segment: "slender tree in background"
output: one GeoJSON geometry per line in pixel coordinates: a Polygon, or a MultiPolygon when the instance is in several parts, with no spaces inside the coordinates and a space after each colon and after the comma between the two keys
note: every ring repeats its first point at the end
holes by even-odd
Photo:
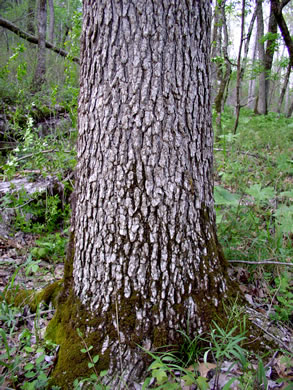
{"type": "Polygon", "coordinates": [[[285,43],[287,47],[291,64],[292,68],[293,66],[293,41],[290,34],[288,27],[282,13],[282,11],[283,7],[291,0],[284,0],[280,2],[276,0],[271,0],[271,2],[272,10],[274,14],[279,27],[285,43]]]}
{"type": "Polygon", "coordinates": [[[223,40],[221,39],[219,43],[223,41],[222,48],[224,62],[220,61],[217,72],[219,85],[217,90],[217,94],[214,101],[215,108],[216,114],[216,119],[217,137],[222,133],[222,123],[221,119],[223,110],[224,110],[225,96],[226,89],[228,88],[230,77],[232,72],[232,68],[231,63],[229,59],[228,52],[228,47],[229,43],[227,22],[226,17],[226,13],[225,9],[226,1],[222,0],[217,6],[219,8],[221,19],[221,25],[223,33],[223,40]]]}
{"type": "MultiPolygon", "coordinates": [[[[245,38],[244,53],[240,66],[240,75],[239,79],[240,83],[242,83],[247,65],[248,63],[248,58],[250,43],[255,22],[257,14],[257,4],[252,14],[247,33],[245,38]]],[[[253,61],[255,60],[256,56],[256,48],[254,48],[253,53],[254,58],[253,61]]],[[[249,103],[249,98],[248,100],[248,105],[249,103]]],[[[248,95],[249,97],[249,92],[248,95]]]]}
{"type": "Polygon", "coordinates": [[[263,0],[257,0],[257,28],[258,50],[258,56],[261,69],[259,76],[259,83],[258,96],[256,100],[255,112],[259,114],[266,114],[267,112],[266,85],[265,60],[265,48],[263,39],[264,35],[264,29],[263,10],[262,6],[263,0]]]}
{"type": "MultiPolygon", "coordinates": [[[[278,33],[278,26],[274,11],[273,2],[271,2],[269,21],[268,30],[268,38],[266,42],[266,47],[264,57],[264,62],[265,82],[264,86],[265,90],[264,92],[265,100],[265,114],[267,114],[269,106],[270,105],[268,100],[270,95],[270,86],[271,76],[273,64],[274,54],[276,50],[276,43],[278,36],[277,31],[278,33]]],[[[288,4],[290,0],[282,0],[279,6],[281,13],[284,6],[288,4]]]]}
{"type": "Polygon", "coordinates": [[[54,41],[54,32],[55,16],[54,5],[53,0],[48,0],[49,16],[49,25],[48,36],[49,42],[53,43],[54,41]]]}
{"type": "Polygon", "coordinates": [[[234,134],[236,133],[238,125],[241,106],[241,78],[242,74],[241,63],[242,50],[244,38],[245,16],[245,0],[242,0],[242,4],[241,23],[240,42],[239,47],[237,62],[237,72],[236,93],[236,117],[234,127],[234,134]]]}
{"type": "Polygon", "coordinates": [[[291,71],[291,64],[289,63],[287,67],[287,69],[285,77],[282,88],[279,98],[278,103],[277,113],[281,113],[281,110],[283,102],[287,88],[288,88],[291,71]]]}
{"type": "Polygon", "coordinates": [[[28,0],[27,5],[27,32],[32,35],[36,34],[35,33],[35,16],[36,0],[28,0]]]}
{"type": "Polygon", "coordinates": [[[123,0],[114,2],[85,0],[84,5],[80,79],[78,161],[71,236],[65,268],[64,287],[56,313],[48,328],[48,335],[61,345],[53,376],[62,389],[72,388],[71,381],[87,369],[86,357],[80,354],[80,341],[76,333],[77,326],[81,329],[89,343],[100,356],[98,369],[109,368],[109,375],[121,375],[128,384],[141,377],[146,365],[145,355],[138,345],[148,350],[164,345],[177,344],[181,338],[178,329],[189,331],[190,335],[208,329],[212,318],[222,310],[223,299],[230,293],[225,261],[216,236],[213,202],[213,142],[210,101],[210,2],[203,0],[188,1],[150,0],[137,1],[123,0]]]}
{"type": "Polygon", "coordinates": [[[38,3],[38,45],[37,64],[34,79],[32,85],[32,91],[37,92],[41,87],[45,81],[46,67],[46,42],[47,20],[47,0],[39,0],[38,3]]]}
{"type": "Polygon", "coordinates": [[[293,110],[293,102],[292,100],[290,107],[289,108],[286,116],[289,118],[292,116],[293,110]]]}
{"type": "Polygon", "coordinates": [[[223,25],[221,13],[221,8],[225,7],[226,0],[217,1],[214,8],[213,19],[212,39],[211,46],[211,60],[212,58],[211,67],[211,74],[212,96],[212,100],[215,94],[214,91],[217,91],[218,85],[219,71],[221,74],[221,64],[218,62],[221,56],[222,38],[222,29],[223,25]]]}
{"type": "MultiPolygon", "coordinates": [[[[256,78],[252,75],[249,80],[248,95],[248,100],[247,100],[249,108],[252,109],[255,107],[256,101],[256,78]]],[[[257,33],[255,36],[255,40],[253,48],[252,63],[252,67],[255,63],[257,58],[258,42],[257,37],[257,33]]]]}

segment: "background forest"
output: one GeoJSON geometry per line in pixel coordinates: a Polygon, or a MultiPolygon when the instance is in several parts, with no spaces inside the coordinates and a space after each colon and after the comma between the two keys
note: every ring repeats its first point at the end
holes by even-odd
{"type": "MultiPolygon", "coordinates": [[[[293,53],[291,34],[293,30],[293,2],[289,0],[278,1],[244,0],[214,0],[211,48],[211,90],[213,101],[215,203],[219,238],[229,265],[230,276],[238,283],[250,309],[245,309],[243,303],[233,302],[230,320],[225,328],[219,327],[216,317],[209,334],[191,340],[182,330],[184,342],[180,350],[155,354],[142,388],[179,389],[293,389],[293,359],[292,355],[293,305],[292,281],[293,237],[293,81],[292,75],[293,53]],[[252,349],[248,319],[274,339],[271,343],[259,336],[257,347],[252,349]]],[[[54,312],[54,302],[61,284],[70,220],[70,198],[74,185],[74,169],[76,164],[77,104],[79,89],[79,42],[82,20],[82,5],[80,0],[0,0],[0,209],[0,389],[50,389],[50,373],[58,354],[58,347],[45,338],[45,329],[54,312]]],[[[99,357],[91,354],[92,346],[85,344],[82,350],[89,362],[92,376],[76,379],[74,388],[111,389],[101,381],[106,372],[99,373],[94,369],[99,357]]],[[[84,343],[82,332],[78,335],[84,343]]]]}

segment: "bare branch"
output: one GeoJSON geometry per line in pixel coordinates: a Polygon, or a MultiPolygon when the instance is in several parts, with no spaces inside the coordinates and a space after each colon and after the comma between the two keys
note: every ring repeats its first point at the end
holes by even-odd
{"type": "Polygon", "coordinates": [[[256,265],[264,265],[262,264],[271,265],[280,265],[289,266],[293,266],[293,263],[282,262],[266,260],[262,261],[255,261],[237,260],[228,260],[229,263],[240,263],[256,265]]]}
{"type": "MultiPolygon", "coordinates": [[[[11,31],[20,37],[34,44],[38,44],[38,38],[22,30],[14,24],[7,20],[1,17],[0,18],[0,26],[7,29],[11,31]]],[[[64,57],[68,57],[69,53],[61,49],[46,41],[45,43],[46,47],[47,48],[64,57]]],[[[69,58],[74,62],[80,64],[80,60],[76,57],[71,57],[73,58],[69,58]]]]}

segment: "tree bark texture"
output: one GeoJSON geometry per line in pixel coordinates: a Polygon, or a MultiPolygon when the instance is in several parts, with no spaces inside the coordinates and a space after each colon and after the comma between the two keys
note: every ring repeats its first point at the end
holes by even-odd
{"type": "Polygon", "coordinates": [[[139,344],[148,350],[180,342],[180,329],[199,333],[208,328],[212,317],[221,311],[223,300],[229,289],[226,264],[216,237],[213,195],[213,139],[211,123],[210,90],[210,2],[203,0],[186,1],[166,0],[141,0],[99,1],[85,0],[81,55],[78,158],[77,175],[70,247],[67,257],[63,298],[67,304],[59,307],[54,321],[66,329],[62,334],[69,338],[62,341],[55,375],[63,385],[62,378],[69,378],[70,373],[64,374],[64,367],[80,364],[67,354],[74,337],[71,328],[82,326],[87,337],[94,337],[94,345],[101,361],[109,368],[109,375],[120,372],[126,382],[131,383],[141,376],[145,363],[139,344]],[[73,308],[76,300],[90,313],[86,323],[82,323],[81,311],[73,308]]]}

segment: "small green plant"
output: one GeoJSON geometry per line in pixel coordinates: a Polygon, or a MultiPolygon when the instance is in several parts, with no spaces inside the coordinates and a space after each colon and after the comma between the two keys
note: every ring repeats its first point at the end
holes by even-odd
{"type": "Polygon", "coordinates": [[[288,272],[284,272],[279,276],[275,278],[275,286],[272,290],[272,292],[276,298],[279,304],[274,304],[274,313],[270,315],[272,319],[285,322],[292,325],[293,301],[292,284],[292,280],[291,276],[288,272]]]}
{"type": "MultiPolygon", "coordinates": [[[[152,374],[146,378],[142,387],[143,390],[150,388],[155,389],[165,389],[163,390],[172,389],[181,389],[183,383],[187,386],[194,384],[198,384],[202,382],[195,373],[195,371],[192,371],[186,368],[186,366],[182,360],[178,356],[178,351],[153,352],[143,349],[153,360],[153,361],[147,370],[152,374]]],[[[168,347],[162,347],[165,349],[168,347]]]]}
{"type": "MultiPolygon", "coordinates": [[[[45,390],[48,385],[48,368],[53,364],[50,359],[47,363],[48,351],[38,342],[40,338],[38,334],[38,316],[35,317],[35,335],[28,328],[24,327],[20,333],[18,330],[18,337],[15,339],[16,330],[23,313],[23,308],[14,307],[12,304],[8,304],[4,294],[1,292],[0,319],[1,326],[0,331],[0,349],[5,352],[0,355],[0,366],[5,367],[0,378],[0,385],[6,384],[10,384],[24,390],[45,390]],[[25,381],[21,380],[24,374],[25,381]],[[33,339],[37,341],[34,345],[33,339]]],[[[59,389],[55,386],[55,390],[59,389]]],[[[56,346],[51,346],[51,348],[56,346]]]]}
{"type": "Polygon", "coordinates": [[[87,388],[91,388],[95,390],[110,390],[110,387],[102,383],[104,377],[105,378],[108,372],[105,370],[98,373],[95,366],[99,360],[99,355],[92,356],[91,350],[92,351],[94,346],[88,346],[85,339],[83,334],[79,328],[77,330],[78,335],[82,341],[84,348],[81,349],[81,353],[86,354],[89,360],[88,364],[88,368],[94,372],[90,376],[83,378],[75,379],[73,385],[75,390],[83,389],[85,385],[87,388]]]}
{"type": "Polygon", "coordinates": [[[65,255],[66,247],[68,240],[66,232],[61,233],[49,233],[39,238],[36,242],[36,247],[32,248],[31,253],[32,257],[36,259],[43,259],[55,262],[55,263],[63,261],[65,255]]]}
{"type": "MultiPolygon", "coordinates": [[[[238,326],[234,326],[231,330],[221,328],[214,320],[213,323],[213,328],[210,334],[210,340],[202,339],[207,342],[210,342],[211,346],[207,348],[207,349],[204,355],[204,362],[207,362],[208,356],[212,355],[214,359],[217,366],[216,368],[215,387],[217,389],[219,385],[218,383],[219,379],[220,369],[224,359],[233,360],[234,362],[238,361],[244,369],[247,367],[247,359],[246,357],[247,353],[240,345],[246,338],[245,333],[238,333],[238,326]]],[[[232,378],[230,384],[231,385],[237,378],[232,378]]],[[[230,372],[235,363],[232,363],[229,369],[230,372]]]]}
{"type": "Polygon", "coordinates": [[[69,205],[65,205],[62,210],[62,203],[58,194],[51,196],[46,193],[35,193],[31,195],[24,190],[7,193],[1,200],[1,207],[13,210],[15,214],[13,225],[15,230],[27,233],[51,233],[57,229],[60,225],[69,220],[69,214],[70,212],[69,205]]]}

